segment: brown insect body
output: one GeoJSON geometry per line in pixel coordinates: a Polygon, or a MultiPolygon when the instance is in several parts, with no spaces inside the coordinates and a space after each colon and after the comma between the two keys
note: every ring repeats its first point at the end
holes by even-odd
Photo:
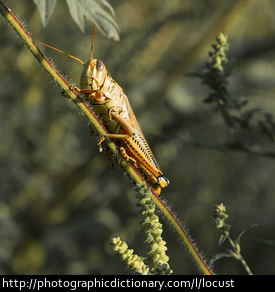
{"type": "Polygon", "coordinates": [[[124,94],[122,89],[107,72],[106,68],[103,62],[92,57],[94,33],[95,27],[94,28],[91,46],[91,56],[89,61],[85,64],[77,58],[73,57],[79,61],[85,66],[81,76],[80,85],[80,89],[73,87],[71,89],[85,95],[85,99],[88,100],[95,113],[101,118],[102,122],[109,134],[99,139],[98,143],[99,147],[105,138],[115,139],[121,153],[127,161],[130,161],[148,181],[157,194],[160,194],[161,188],[167,186],[169,183],[168,179],[163,175],[141,130],[130,105],[127,96],[124,94]]]}
{"type": "Polygon", "coordinates": [[[126,159],[131,161],[136,168],[140,168],[141,173],[146,176],[148,180],[155,188],[157,193],[160,193],[160,187],[164,187],[168,185],[169,181],[162,173],[142,132],[129,103],[127,96],[124,94],[122,89],[107,72],[106,68],[102,61],[95,59],[87,61],[81,77],[81,89],[76,91],[85,94],[85,98],[90,101],[90,104],[94,110],[100,117],[104,126],[110,134],[108,134],[102,139],[99,142],[100,145],[105,138],[114,138],[123,143],[118,143],[121,153],[126,159]]]}

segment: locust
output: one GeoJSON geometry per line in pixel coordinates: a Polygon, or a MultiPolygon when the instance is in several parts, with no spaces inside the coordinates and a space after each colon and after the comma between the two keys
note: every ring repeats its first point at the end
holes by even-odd
{"type": "MultiPolygon", "coordinates": [[[[83,94],[85,100],[88,101],[89,105],[100,119],[103,125],[106,129],[108,133],[100,137],[98,141],[99,150],[102,151],[102,144],[105,139],[112,139],[122,155],[127,161],[133,165],[147,182],[156,194],[160,195],[161,188],[168,186],[169,181],[161,171],[155,158],[146,140],[134,114],[127,97],[120,86],[114,80],[109,74],[104,64],[101,60],[93,58],[93,47],[95,31],[94,25],[91,43],[90,59],[85,63],[79,59],[53,47],[39,42],[41,44],[64,54],[80,62],[84,67],[80,80],[80,88],[73,86],[69,88],[77,93],[83,94]]],[[[91,127],[90,131],[92,135],[98,135],[96,131],[91,127]]]]}

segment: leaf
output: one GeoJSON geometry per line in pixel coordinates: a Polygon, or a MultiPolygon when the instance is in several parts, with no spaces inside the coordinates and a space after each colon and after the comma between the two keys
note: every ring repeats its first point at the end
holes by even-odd
{"type": "Polygon", "coordinates": [[[107,36],[107,37],[116,41],[119,41],[119,28],[117,24],[113,18],[114,14],[114,10],[106,0],[66,0],[71,15],[74,20],[83,33],[85,29],[85,18],[92,21],[103,34],[107,36]],[[106,12],[101,6],[107,7],[110,11],[110,13],[106,12]]]}
{"type": "Polygon", "coordinates": [[[256,224],[254,224],[240,231],[235,240],[235,243],[236,245],[240,243],[241,236],[246,232],[251,229],[255,227],[256,226],[258,225],[256,224]]]}
{"type": "Polygon", "coordinates": [[[275,247],[275,241],[271,240],[268,240],[257,238],[252,239],[255,241],[266,245],[270,245],[275,247]]]}
{"type": "Polygon", "coordinates": [[[233,59],[230,59],[227,64],[226,69],[226,77],[228,77],[231,73],[237,66],[237,60],[233,59]]]}
{"type": "Polygon", "coordinates": [[[273,125],[274,124],[273,121],[272,115],[269,113],[265,113],[264,117],[265,115],[265,119],[269,124],[273,125]]]}
{"type": "Polygon", "coordinates": [[[244,117],[246,121],[249,121],[254,115],[256,113],[262,110],[258,108],[254,108],[254,109],[249,110],[244,113],[244,117]]]}
{"type": "Polygon", "coordinates": [[[222,258],[226,257],[230,258],[228,257],[233,257],[232,255],[228,253],[223,252],[218,254],[217,254],[210,259],[210,264],[213,264],[214,262],[215,261],[222,258]]]}
{"type": "Polygon", "coordinates": [[[211,93],[213,94],[209,94],[209,96],[205,99],[202,101],[205,103],[209,103],[215,101],[217,98],[216,93],[211,93]]]}
{"type": "Polygon", "coordinates": [[[51,15],[53,11],[56,4],[56,0],[33,0],[35,4],[36,5],[41,17],[43,27],[47,27],[45,26],[47,25],[51,15]]]}
{"type": "Polygon", "coordinates": [[[219,107],[224,121],[230,130],[233,130],[234,128],[234,123],[231,117],[225,108],[226,107],[221,106],[219,107]]]}
{"type": "Polygon", "coordinates": [[[235,104],[236,108],[240,109],[241,108],[248,104],[250,102],[247,100],[242,101],[240,102],[235,104]]]}
{"type": "Polygon", "coordinates": [[[219,240],[218,245],[219,246],[221,246],[228,236],[228,233],[227,235],[223,234],[222,234],[219,240]]]}
{"type": "Polygon", "coordinates": [[[272,130],[275,130],[275,123],[274,123],[272,114],[268,113],[265,113],[264,117],[265,115],[265,120],[270,126],[272,130]]]}
{"type": "Polygon", "coordinates": [[[259,126],[262,134],[267,135],[274,143],[275,139],[274,134],[272,132],[266,124],[262,121],[258,121],[259,126]]]}

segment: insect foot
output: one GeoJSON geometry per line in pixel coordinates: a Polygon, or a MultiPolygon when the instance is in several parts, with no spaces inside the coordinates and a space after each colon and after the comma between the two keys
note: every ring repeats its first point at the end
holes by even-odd
{"type": "Polygon", "coordinates": [[[98,141],[97,144],[99,148],[99,151],[102,152],[103,152],[102,142],[105,140],[105,136],[101,136],[98,141]]]}
{"type": "Polygon", "coordinates": [[[121,155],[127,160],[125,161],[130,161],[136,169],[137,167],[138,169],[138,166],[135,159],[129,156],[126,151],[124,147],[121,146],[119,149],[121,153],[121,155]]]}

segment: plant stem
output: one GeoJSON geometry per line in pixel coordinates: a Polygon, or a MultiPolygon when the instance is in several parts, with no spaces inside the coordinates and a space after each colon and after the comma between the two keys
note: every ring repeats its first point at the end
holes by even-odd
{"type": "Polygon", "coordinates": [[[234,252],[232,251],[231,253],[232,255],[235,259],[240,261],[249,275],[253,275],[253,274],[246,262],[242,256],[240,252],[240,250],[239,246],[236,246],[236,245],[232,239],[231,238],[229,234],[227,237],[227,238],[231,246],[233,247],[234,251],[234,252]]]}
{"type": "Polygon", "coordinates": [[[179,236],[185,247],[194,261],[201,273],[205,275],[212,275],[213,273],[210,268],[203,259],[201,255],[192,241],[184,228],[176,218],[169,208],[161,201],[159,197],[155,196],[151,196],[156,205],[169,222],[173,227],[179,236]]]}
{"type": "MultiPolygon", "coordinates": [[[[31,37],[17,19],[5,5],[0,0],[0,12],[24,41],[32,53],[41,65],[49,74],[53,79],[81,110],[93,125],[100,135],[104,136],[107,132],[96,116],[93,112],[76,93],[71,90],[69,84],[64,79],[50,63],[39,49],[31,37]]],[[[204,261],[194,245],[191,241],[184,229],[173,214],[154,192],[150,188],[151,196],[156,205],[174,228],[188,251],[200,270],[204,274],[211,275],[212,273],[210,269],[204,261]]],[[[135,168],[122,157],[115,144],[110,139],[106,139],[107,146],[116,156],[121,158],[120,163],[122,167],[130,176],[134,183],[142,183],[144,180],[135,168]]]]}

